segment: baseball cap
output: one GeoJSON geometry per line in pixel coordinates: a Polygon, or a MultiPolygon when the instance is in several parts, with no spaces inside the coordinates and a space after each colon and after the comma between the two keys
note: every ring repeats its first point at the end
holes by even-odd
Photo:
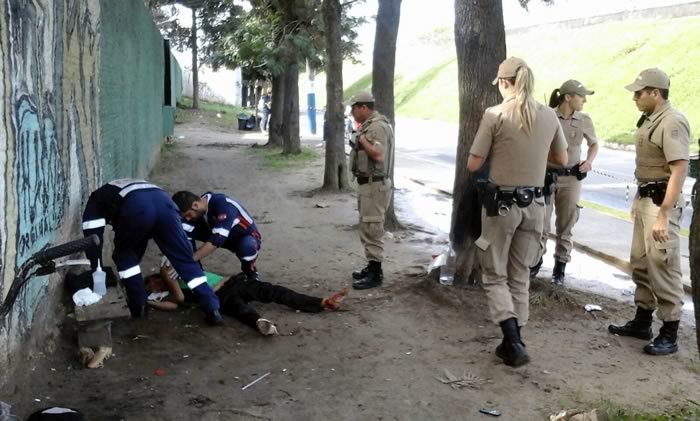
{"type": "Polygon", "coordinates": [[[371,103],[376,101],[373,96],[369,91],[365,90],[360,90],[353,95],[348,101],[344,102],[344,105],[348,106],[352,106],[358,103],[371,103]]]}
{"type": "Polygon", "coordinates": [[[648,87],[662,89],[670,89],[670,80],[667,74],[658,68],[651,68],[642,71],[633,83],[631,83],[624,88],[632,92],[636,92],[648,87]]]}
{"type": "Polygon", "coordinates": [[[559,90],[561,95],[569,94],[570,95],[575,94],[580,96],[593,95],[594,91],[587,89],[581,82],[574,80],[568,80],[562,84],[559,90]]]}
{"type": "Polygon", "coordinates": [[[527,67],[527,63],[523,59],[516,57],[511,57],[503,61],[499,66],[497,76],[493,81],[492,84],[496,85],[498,83],[498,79],[505,78],[512,78],[516,77],[517,71],[522,67],[527,67]]]}

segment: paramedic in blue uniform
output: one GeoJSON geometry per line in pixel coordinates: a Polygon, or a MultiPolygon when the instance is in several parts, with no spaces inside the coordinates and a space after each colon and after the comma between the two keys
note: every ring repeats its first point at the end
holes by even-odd
{"type": "MultiPolygon", "coordinates": [[[[193,292],[206,313],[206,322],[217,326],[223,322],[219,310],[219,300],[207,283],[205,274],[192,256],[192,247],[182,227],[178,209],[166,192],[157,186],[145,180],[119,179],[105,184],[90,195],[82,218],[82,228],[85,236],[96,234],[102,241],[105,224],[113,225],[114,235],[114,246],[113,259],[127,292],[129,308],[133,317],[145,317],[147,295],[139,264],[146,250],[150,238],[154,239],[160,250],[165,255],[193,292]]],[[[93,271],[97,266],[97,262],[102,256],[102,245],[86,252],[93,271]]]]}
{"type": "Polygon", "coordinates": [[[261,245],[262,238],[250,213],[237,201],[223,194],[207,192],[201,197],[189,191],[179,191],[171,197],[179,209],[184,222],[181,224],[191,240],[196,240],[205,243],[194,254],[195,261],[199,261],[213,252],[218,248],[222,247],[236,254],[241,263],[241,269],[250,280],[257,280],[257,270],[255,264],[261,245]]]}

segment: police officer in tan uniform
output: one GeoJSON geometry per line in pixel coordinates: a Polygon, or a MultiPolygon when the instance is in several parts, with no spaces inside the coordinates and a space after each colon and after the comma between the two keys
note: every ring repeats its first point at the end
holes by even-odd
{"type": "Polygon", "coordinates": [[[664,322],[658,336],[644,348],[644,352],[653,355],[665,355],[678,352],[677,333],[682,312],[683,300],[682,274],[680,264],[680,223],[685,202],[682,189],[688,171],[690,127],[685,116],[673,108],[668,100],[670,85],[669,77],[660,69],[654,68],[642,71],[634,82],[624,88],[635,93],[632,98],[643,115],[638,122],[635,135],[636,157],[635,176],[639,186],[632,208],[634,228],[630,259],[633,280],[636,284],[635,301],[637,308],[635,318],[624,325],[610,325],[608,329],[614,334],[648,340],[652,338],[652,314],[656,309],[657,317],[664,322]]]}
{"type": "MultiPolygon", "coordinates": [[[[579,202],[581,191],[581,182],[591,168],[598,151],[597,139],[592,121],[588,115],[581,112],[586,101],[586,96],[594,94],[594,91],[588,90],[577,80],[568,80],[552,92],[548,106],[554,108],[568,143],[568,166],[548,165],[545,185],[550,184],[554,186],[551,199],[546,201],[546,214],[542,239],[543,256],[546,252],[546,246],[550,230],[552,213],[556,213],[555,225],[556,229],[556,246],[554,254],[554,267],[552,277],[553,285],[563,286],[565,278],[565,266],[571,259],[571,251],[573,247],[572,230],[579,218],[579,202]],[[586,159],[581,162],[581,146],[585,138],[588,146],[586,159]]],[[[543,261],[541,256],[538,262],[529,275],[535,277],[543,261]]]]}
{"type": "Polygon", "coordinates": [[[367,289],[381,286],[383,279],[382,265],[384,248],[384,227],[385,213],[391,200],[392,185],[388,175],[392,165],[391,160],[394,143],[393,129],[388,119],[374,110],[374,97],[368,91],[358,91],[346,104],[351,106],[352,117],[362,125],[354,137],[351,155],[351,170],[359,185],[358,198],[360,236],[368,263],[366,267],[352,274],[354,280],[353,289],[367,289]]]}
{"type": "Polygon", "coordinates": [[[538,257],[545,213],[543,193],[543,182],[548,161],[563,166],[567,164],[567,145],[555,111],[533,99],[534,78],[531,70],[521,58],[511,57],[500,64],[495,82],[504,99],[502,103],[486,110],[470,151],[467,166],[469,172],[475,173],[488,158],[490,167],[488,182],[480,186],[480,195],[484,208],[482,212],[482,233],[476,242],[478,258],[483,272],[483,286],[486,291],[491,319],[501,327],[504,336],[503,341],[496,349],[496,355],[509,366],[520,366],[530,361],[520,334],[520,328],[527,323],[529,316],[529,269],[538,257]]]}

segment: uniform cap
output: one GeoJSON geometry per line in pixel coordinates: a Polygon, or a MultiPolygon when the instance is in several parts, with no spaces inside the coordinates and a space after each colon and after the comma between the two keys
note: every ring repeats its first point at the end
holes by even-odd
{"type": "Polygon", "coordinates": [[[373,96],[368,90],[362,90],[355,93],[349,100],[343,104],[347,106],[352,106],[358,103],[372,103],[376,101],[373,96]]]}
{"type": "Polygon", "coordinates": [[[499,79],[506,78],[515,78],[518,70],[523,67],[527,67],[527,63],[523,59],[516,57],[511,57],[503,61],[499,66],[497,76],[492,82],[495,86],[497,84],[499,79]]]}
{"type": "Polygon", "coordinates": [[[561,95],[565,95],[567,94],[571,95],[575,94],[580,96],[593,95],[594,91],[586,89],[583,84],[578,81],[574,80],[568,80],[562,84],[559,90],[561,95]]]}
{"type": "Polygon", "coordinates": [[[631,83],[624,88],[632,92],[636,92],[648,87],[651,88],[666,89],[666,90],[670,88],[670,80],[667,74],[658,68],[650,68],[642,71],[633,83],[631,83]]]}

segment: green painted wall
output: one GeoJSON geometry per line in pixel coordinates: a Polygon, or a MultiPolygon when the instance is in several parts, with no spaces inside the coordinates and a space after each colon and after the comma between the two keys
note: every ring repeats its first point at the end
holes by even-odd
{"type": "Polygon", "coordinates": [[[102,170],[102,181],[125,177],[146,177],[163,140],[163,95],[164,77],[163,72],[164,58],[163,39],[141,0],[101,0],[100,75],[99,91],[100,141],[100,154],[102,170]]]}

